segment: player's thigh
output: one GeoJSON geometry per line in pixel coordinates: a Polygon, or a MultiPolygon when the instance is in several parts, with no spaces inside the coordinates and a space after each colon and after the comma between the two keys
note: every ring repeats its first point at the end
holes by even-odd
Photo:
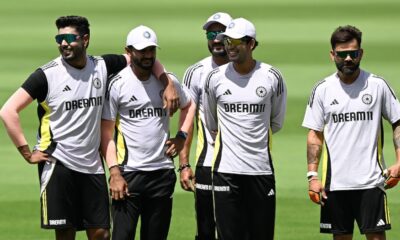
{"type": "Polygon", "coordinates": [[[242,185],[245,190],[245,203],[246,209],[244,218],[246,219],[249,235],[250,233],[250,239],[254,240],[261,239],[265,240],[274,238],[275,219],[276,203],[276,198],[275,179],[273,175],[262,175],[258,176],[245,176],[242,185]]]}
{"type": "Polygon", "coordinates": [[[332,233],[339,236],[353,234],[354,224],[355,219],[353,206],[357,200],[353,198],[352,191],[332,191],[330,192],[326,192],[328,198],[324,200],[324,206],[321,206],[320,229],[320,233],[332,233]]]}
{"type": "Polygon", "coordinates": [[[233,240],[240,239],[244,239],[244,235],[246,231],[244,231],[243,226],[245,226],[245,222],[242,216],[246,213],[244,212],[243,197],[243,189],[240,188],[241,175],[221,173],[213,172],[213,184],[214,186],[213,191],[216,223],[217,227],[218,235],[222,240],[228,239],[233,240]]]}
{"type": "Polygon", "coordinates": [[[391,226],[386,193],[382,189],[378,188],[369,189],[360,191],[360,202],[356,218],[359,227],[362,234],[371,233],[379,233],[380,236],[386,230],[391,229],[391,226]]]}
{"type": "Polygon", "coordinates": [[[78,200],[79,196],[79,192],[74,183],[74,172],[57,161],[45,162],[39,164],[39,172],[41,183],[41,194],[40,198],[41,204],[41,224],[42,228],[58,229],[79,228],[76,213],[77,206],[74,205],[78,200]]]}
{"type": "Polygon", "coordinates": [[[145,195],[143,198],[143,205],[141,215],[141,238],[149,240],[166,239],[168,234],[172,212],[172,208],[173,194],[176,181],[176,175],[173,169],[164,169],[160,170],[148,172],[145,195]]]}
{"type": "Polygon", "coordinates": [[[85,229],[91,228],[94,229],[110,229],[110,209],[108,192],[106,178],[105,174],[90,174],[78,173],[79,177],[79,180],[77,184],[80,188],[80,204],[81,202],[80,210],[82,213],[82,222],[85,229]]]}

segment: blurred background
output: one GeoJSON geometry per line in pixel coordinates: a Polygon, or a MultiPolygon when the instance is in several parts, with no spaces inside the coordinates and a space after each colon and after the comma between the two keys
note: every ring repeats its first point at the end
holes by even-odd
{"type": "MultiPolygon", "coordinates": [[[[157,34],[160,47],[156,55],[168,70],[173,72],[181,79],[186,68],[209,55],[205,33],[201,27],[210,15],[219,11],[229,12],[234,18],[243,17],[255,23],[259,45],[253,54],[256,59],[271,64],[282,71],[288,90],[288,102],[287,115],[283,130],[274,136],[272,149],[277,181],[277,197],[276,240],[331,239],[331,235],[319,235],[319,207],[308,200],[306,174],[306,130],[301,127],[305,106],[314,83],[337,70],[329,58],[330,35],[338,25],[356,25],[363,33],[364,56],[361,64],[362,68],[385,78],[399,96],[400,86],[400,60],[399,56],[400,42],[399,24],[400,20],[400,3],[396,0],[355,0],[351,1],[339,0],[334,1],[320,0],[250,0],[244,1],[220,0],[185,1],[181,0],[135,1],[120,0],[106,1],[83,0],[55,1],[48,0],[20,1],[7,0],[1,3],[0,14],[0,106],[19,87],[34,70],[58,56],[57,46],[54,40],[56,34],[55,19],[63,15],[81,15],[87,17],[91,25],[91,40],[88,53],[92,55],[111,53],[123,53],[127,34],[133,28],[141,24],[151,27],[157,34]]],[[[3,172],[0,176],[0,239],[54,239],[54,231],[40,230],[39,184],[36,166],[28,165],[20,156],[8,137],[4,127],[0,127],[0,168],[3,172]]],[[[194,239],[195,228],[193,194],[182,191],[178,183],[175,190],[173,213],[169,239],[174,240],[194,239]]],[[[388,191],[389,207],[391,211],[392,230],[387,233],[387,239],[400,239],[400,187],[388,191]]],[[[31,147],[35,142],[38,123],[35,103],[22,112],[21,117],[26,135],[31,147]]],[[[391,127],[385,124],[385,154],[387,165],[394,163],[391,127]]],[[[173,135],[176,130],[177,116],[171,122],[173,135]]],[[[354,239],[365,239],[356,228],[354,239]]],[[[87,239],[82,231],[76,239],[87,239]]]]}

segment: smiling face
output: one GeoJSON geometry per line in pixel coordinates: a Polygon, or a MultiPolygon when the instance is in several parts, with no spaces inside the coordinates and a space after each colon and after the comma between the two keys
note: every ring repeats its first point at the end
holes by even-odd
{"type": "Polygon", "coordinates": [[[74,62],[82,60],[86,55],[86,48],[89,42],[89,36],[86,34],[82,36],[78,32],[75,27],[69,27],[60,28],[58,31],[58,35],[56,36],[56,40],[58,44],[58,48],[61,55],[64,60],[68,62],[74,62]]]}
{"type": "Polygon", "coordinates": [[[225,48],[227,52],[230,61],[240,64],[245,62],[250,59],[252,59],[252,50],[254,46],[254,41],[252,38],[249,42],[248,40],[247,42],[245,38],[239,39],[234,39],[227,37],[225,37],[224,42],[225,48]]]}
{"type": "Polygon", "coordinates": [[[208,48],[210,52],[213,56],[220,57],[224,57],[227,55],[223,42],[215,38],[220,33],[224,32],[226,28],[225,26],[217,22],[212,24],[207,28],[206,36],[207,34],[208,44],[208,48]]]}

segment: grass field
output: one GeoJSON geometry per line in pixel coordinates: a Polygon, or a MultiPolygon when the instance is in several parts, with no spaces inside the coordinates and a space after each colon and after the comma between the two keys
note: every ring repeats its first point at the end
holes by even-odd
{"type": "MultiPolygon", "coordinates": [[[[54,21],[58,16],[74,14],[88,16],[92,32],[89,53],[94,55],[122,52],[126,36],[130,29],[140,24],[148,25],[156,31],[161,48],[157,55],[167,68],[181,77],[187,67],[207,55],[206,41],[202,26],[207,17],[217,11],[225,11],[236,17],[244,17],[254,22],[260,44],[254,53],[255,58],[273,65],[281,70],[285,78],[288,90],[288,109],[284,129],[274,137],[273,148],[277,181],[277,201],[276,240],[289,240],[331,239],[329,235],[319,235],[319,208],[308,200],[307,194],[305,141],[307,131],[300,127],[309,93],[315,82],[336,70],[329,58],[329,40],[331,32],[339,25],[351,24],[359,27],[363,32],[364,58],[362,62],[362,68],[385,77],[399,96],[400,57],[400,34],[399,30],[400,14],[400,3],[396,0],[355,0],[351,1],[339,0],[334,1],[320,0],[251,0],[243,1],[213,0],[191,1],[178,0],[138,1],[117,0],[111,1],[77,0],[61,1],[37,0],[33,1],[3,1],[0,10],[0,106],[16,90],[32,71],[56,57],[58,53],[54,39],[56,32],[54,21]]],[[[0,168],[3,172],[0,176],[0,239],[53,239],[53,231],[40,230],[39,190],[36,166],[26,164],[8,138],[4,128],[0,126],[0,168]]],[[[174,240],[194,239],[195,227],[192,193],[183,192],[177,184],[174,200],[173,216],[169,239],[174,240]]],[[[400,239],[400,187],[388,192],[393,229],[387,233],[388,239],[400,239]]],[[[21,116],[26,135],[31,145],[35,142],[36,129],[38,125],[34,103],[21,116]]],[[[386,158],[388,163],[395,162],[391,138],[390,126],[386,125],[386,158]]],[[[355,229],[355,239],[364,239],[355,229]]],[[[85,239],[85,235],[79,232],[78,239],[85,239]]]]}

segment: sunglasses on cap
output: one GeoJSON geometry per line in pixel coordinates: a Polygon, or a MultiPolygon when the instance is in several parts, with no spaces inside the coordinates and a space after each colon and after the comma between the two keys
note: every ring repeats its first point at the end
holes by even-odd
{"type": "Polygon", "coordinates": [[[333,51],[335,52],[335,56],[336,56],[343,59],[347,58],[347,56],[350,56],[350,58],[355,59],[359,57],[360,55],[360,51],[358,48],[358,50],[342,51],[333,51]]]}
{"type": "Polygon", "coordinates": [[[227,37],[225,37],[224,40],[224,45],[236,46],[234,47],[238,46],[244,42],[245,42],[245,39],[244,38],[236,39],[231,38],[227,37]]]}
{"type": "Polygon", "coordinates": [[[206,32],[207,39],[210,40],[215,40],[218,34],[225,32],[223,31],[210,31],[206,32]]]}
{"type": "Polygon", "coordinates": [[[61,44],[64,39],[68,44],[72,44],[70,43],[74,42],[80,38],[80,36],[75,34],[59,34],[55,36],[55,39],[58,44],[61,44]]]}

